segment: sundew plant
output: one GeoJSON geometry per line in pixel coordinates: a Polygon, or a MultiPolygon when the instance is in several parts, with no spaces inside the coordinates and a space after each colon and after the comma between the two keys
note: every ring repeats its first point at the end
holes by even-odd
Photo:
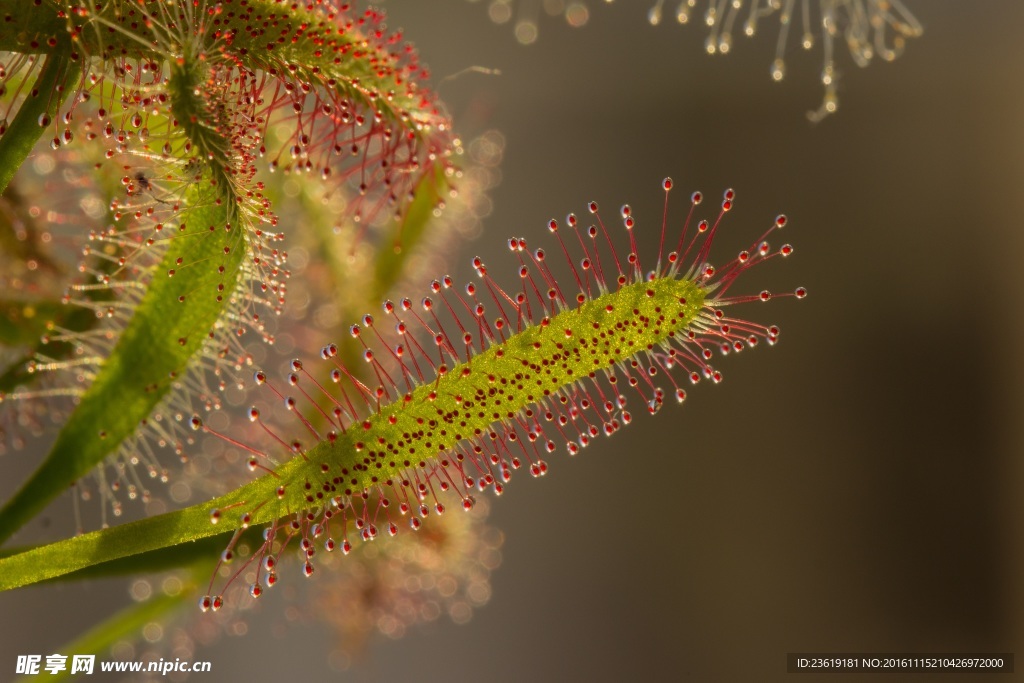
{"type": "MultiPolygon", "coordinates": [[[[198,632],[230,630],[279,582],[326,581],[337,588],[311,607],[355,649],[373,629],[400,636],[411,625],[444,613],[461,623],[488,600],[501,534],[485,521],[488,504],[523,505],[529,496],[493,503],[516,480],[544,476],[552,467],[587,468],[587,462],[568,462],[596,439],[618,440],[641,422],[653,430],[695,387],[723,380],[722,365],[741,383],[743,359],[769,355],[781,330],[763,317],[780,299],[804,299],[803,287],[771,292],[756,281],[763,264],[794,253],[786,215],[766,215],[757,226],[736,225],[729,215],[742,192],[677,188],[664,169],[650,186],[659,221],[640,220],[629,205],[611,208],[589,197],[566,197],[567,217],[527,216],[548,226],[549,238],[541,244],[506,236],[507,255],[487,263],[456,245],[487,216],[487,192],[497,183],[501,136],[492,131],[464,140],[436,92],[436,79],[406,36],[390,26],[383,10],[341,1],[16,0],[0,7],[0,446],[6,459],[43,454],[0,507],[0,591],[50,581],[75,589],[84,578],[160,575],[159,588],[135,595],[138,604],[100,623],[80,642],[97,651],[144,635],[147,624],[184,618],[198,632]],[[24,529],[47,509],[61,509],[53,538],[35,538],[24,529]],[[473,279],[456,283],[438,254],[471,263],[473,279]],[[722,254],[713,242],[722,232],[742,233],[746,248],[722,254]],[[294,343],[282,351],[275,342],[282,328],[294,343]]],[[[920,28],[897,3],[821,3],[827,71],[842,23],[852,52],[865,64],[874,46],[892,56],[920,28]],[[896,27],[898,48],[886,42],[884,31],[896,27]]],[[[750,6],[743,16],[752,22],[782,14],[780,46],[794,17],[793,2],[750,6]]],[[[742,2],[706,20],[721,52],[742,2]]],[[[582,26],[589,11],[583,2],[547,7],[582,26]]],[[[835,110],[829,77],[823,113],[835,110]]],[[[492,17],[512,3],[491,3],[492,17]]]]}

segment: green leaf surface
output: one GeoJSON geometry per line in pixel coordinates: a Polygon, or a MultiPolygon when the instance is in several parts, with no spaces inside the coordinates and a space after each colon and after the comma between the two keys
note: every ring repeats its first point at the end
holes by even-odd
{"type": "MultiPolygon", "coordinates": [[[[29,94],[22,103],[7,130],[0,138],[0,195],[4,192],[21,165],[28,156],[43,133],[53,129],[49,123],[41,125],[42,120],[54,121],[61,105],[81,75],[80,63],[72,62],[67,40],[56,42],[63,49],[45,58],[45,62],[29,94]]],[[[26,11],[31,12],[26,3],[26,11]]]]}
{"type": "MultiPolygon", "coordinates": [[[[237,507],[247,502],[274,501],[278,479],[273,475],[267,475],[221,498],[181,510],[74,537],[5,557],[0,559],[0,590],[6,590],[69,574],[88,567],[217,536],[235,528],[232,524],[212,524],[210,510],[237,507]]],[[[263,506],[254,516],[254,523],[259,524],[284,515],[289,511],[278,501],[263,506]]],[[[302,459],[298,458],[281,467],[282,477],[294,471],[302,459]]]]}
{"type": "Polygon", "coordinates": [[[198,207],[185,213],[186,226],[170,243],[145,295],[111,353],[65,425],[43,464],[0,512],[0,541],[5,540],[53,499],[120,446],[149,415],[185,370],[191,358],[202,349],[207,337],[228,304],[229,297],[217,297],[217,286],[223,284],[226,291],[233,292],[245,253],[244,237],[239,227],[227,231],[227,208],[204,197],[192,196],[198,207]]]}
{"type": "MultiPolygon", "coordinates": [[[[497,377],[522,377],[524,358],[531,357],[552,371],[545,381],[535,380],[554,389],[572,384],[595,368],[615,364],[667,338],[677,329],[685,329],[701,312],[705,293],[696,282],[669,278],[637,282],[558,314],[476,354],[470,362],[459,364],[432,383],[422,384],[401,399],[382,406],[360,424],[322,440],[266,475],[220,498],[182,510],[61,541],[0,559],[0,591],[75,572],[88,566],[220,534],[224,528],[240,528],[243,515],[253,527],[305,510],[328,507],[331,497],[367,490],[394,479],[408,478],[407,470],[439,453],[442,458],[454,444],[474,434],[486,433],[500,416],[484,410],[470,411],[461,398],[476,396],[497,377]],[[622,340],[598,354],[590,340],[594,328],[624,330],[622,340]],[[662,317],[672,325],[640,326],[631,322],[662,317]],[[393,444],[389,456],[375,461],[377,444],[393,444]],[[550,358],[570,359],[555,373],[550,358]],[[219,512],[214,524],[212,510],[219,512]]],[[[504,393],[501,410],[511,417],[539,400],[529,387],[504,393]]]]}
{"type": "MultiPolygon", "coordinates": [[[[228,544],[234,534],[234,530],[224,529],[219,534],[195,541],[156,549],[88,566],[82,569],[58,576],[43,582],[68,582],[145,574],[171,570],[192,566],[212,566],[219,554],[228,544]]],[[[257,545],[262,542],[262,528],[250,528],[237,539],[239,545],[257,545]]],[[[37,545],[28,547],[11,547],[0,549],[0,559],[24,553],[45,546],[37,545]]]]}

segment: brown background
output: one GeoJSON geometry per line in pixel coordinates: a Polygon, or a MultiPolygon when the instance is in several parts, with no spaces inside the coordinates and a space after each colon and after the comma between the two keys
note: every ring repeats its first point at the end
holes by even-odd
{"type": "MultiPolygon", "coordinates": [[[[707,57],[700,26],[646,25],[647,1],[591,2],[591,21],[574,31],[560,19],[543,19],[537,44],[517,45],[510,27],[489,24],[484,6],[456,0],[388,0],[392,27],[403,26],[438,79],[474,65],[501,69],[501,76],[467,74],[439,88],[466,137],[493,126],[507,136],[503,176],[483,238],[461,248],[457,280],[469,278],[468,258],[479,252],[504,283],[514,280],[512,261],[500,253],[506,236],[523,234],[542,245],[545,222],[596,200],[609,209],[630,201],[651,250],[660,221],[662,176],[676,179],[676,216],[694,188],[716,198],[726,186],[737,189],[737,208],[727,219],[719,255],[742,248],[780,211],[791,216],[784,239],[796,245],[795,257],[746,276],[747,291],[807,286],[811,296],[753,308],[748,315],[781,325],[781,344],[720,361],[726,382],[694,388],[684,408],[671,407],[570,460],[559,453],[543,481],[515,478],[491,517],[505,532],[504,564],[493,577],[494,599],[466,626],[434,624],[398,642],[379,642],[346,678],[357,680],[617,681],[622,680],[781,680],[787,651],[992,652],[1022,649],[1022,507],[1024,376],[1021,254],[1024,243],[1024,47],[1024,4],[1011,0],[907,1],[926,29],[898,61],[857,68],[839,45],[840,112],[816,126],[803,115],[820,102],[819,55],[791,50],[787,80],[777,85],[768,77],[776,36],[767,26],[755,40],[738,39],[728,57],[707,57]]],[[[124,598],[124,586],[97,583],[83,591],[101,607],[77,606],[83,590],[27,590],[0,597],[4,634],[0,671],[12,672],[15,653],[51,652],[124,598]]],[[[272,680],[330,676],[328,635],[315,627],[297,627],[282,641],[274,639],[274,612],[267,609],[246,638],[226,640],[198,656],[212,661],[217,680],[272,680]]]]}

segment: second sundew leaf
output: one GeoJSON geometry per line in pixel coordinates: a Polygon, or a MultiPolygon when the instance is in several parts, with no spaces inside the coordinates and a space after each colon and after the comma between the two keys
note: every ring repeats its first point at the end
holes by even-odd
{"type": "Polygon", "coordinates": [[[233,292],[246,254],[243,231],[228,221],[228,205],[212,201],[209,193],[193,188],[189,195],[199,206],[184,213],[182,224],[172,228],[179,233],[172,238],[145,295],[113,350],[59,434],[45,462],[0,512],[0,539],[6,539],[52,499],[108,456],[139,427],[186,369],[193,356],[200,351],[231,299],[217,291],[233,292]]]}
{"type": "MultiPolygon", "coordinates": [[[[448,491],[468,510],[477,491],[501,492],[514,471],[524,466],[536,477],[548,471],[544,456],[563,444],[573,455],[601,434],[611,435],[632,421],[627,395],[640,394],[644,411],[657,412],[669,394],[681,402],[687,397],[679,382],[721,381],[721,373],[709,364],[714,349],[731,354],[779,338],[778,328],[725,315],[725,306],[774,298],[768,291],[742,296],[725,295],[738,277],[755,264],[794,252],[789,244],[772,251],[765,238],[787,223],[781,215],[751,247],[718,268],[708,264],[710,245],[725,212],[732,208],[735,193],[729,190],[714,224],[702,221],[691,238],[685,225],[673,252],[658,255],[657,266],[648,273],[641,269],[635,241],[628,255],[602,255],[597,245],[605,226],[582,229],[572,215],[568,225],[591,237],[578,271],[570,258],[577,286],[574,303],[546,265],[544,251],[528,252],[522,239],[509,241],[520,260],[521,292],[501,290],[479,258],[473,261],[481,280],[459,295],[448,277],[434,283],[419,314],[408,299],[385,304],[385,313],[395,321],[398,345],[384,346],[384,334],[370,315],[352,330],[378,383],[362,383],[338,360],[336,345],[325,346],[321,356],[332,365],[336,389],[317,384],[300,361],[295,361],[285,389],[259,371],[255,379],[288,408],[295,429],[282,434],[253,407],[249,418],[293,455],[278,466],[272,453],[223,437],[250,457],[250,467],[269,472],[249,484],[205,504],[0,558],[0,590],[74,572],[87,566],[223,533],[270,523],[258,550],[257,581],[272,587],[280,555],[295,538],[307,555],[303,574],[313,573],[313,542],[348,553],[353,542],[398,533],[402,517],[414,531],[431,515],[444,513],[441,492],[448,491]],[[305,416],[317,412],[332,428],[321,434],[305,416]],[[413,331],[428,331],[432,339],[421,346],[413,331]],[[323,398],[317,406],[286,394],[293,390],[306,399],[323,398]],[[392,358],[390,374],[377,356],[392,358]]],[[[201,600],[203,609],[217,609],[224,598],[214,594],[201,600]]],[[[193,416],[192,428],[222,436],[193,416]]],[[[625,206],[623,220],[633,236],[634,218],[625,206]]],[[[781,295],[803,298],[805,289],[781,295]]]]}
{"type": "MultiPolygon", "coordinates": [[[[141,128],[136,136],[143,149],[130,149],[127,133],[103,133],[115,143],[106,156],[118,165],[127,199],[111,201],[113,218],[129,224],[90,235],[99,245],[100,267],[93,272],[98,283],[81,286],[89,300],[95,292],[135,289],[145,291],[137,301],[132,296],[105,306],[84,302],[101,316],[129,318],[122,329],[107,330],[118,342],[101,355],[88,374],[92,384],[77,394],[78,403],[42,465],[0,512],[0,542],[85,473],[146,432],[141,429],[164,399],[178,396],[171,390],[186,383],[186,373],[203,372],[202,367],[238,369],[246,354],[235,338],[249,327],[263,331],[255,303],[278,310],[283,292],[275,276],[283,255],[266,245],[281,235],[263,232],[261,224],[275,221],[255,179],[251,107],[242,94],[250,81],[216,79],[220,61],[203,59],[201,44],[188,43],[165,77],[155,66],[147,65],[156,99],[168,105],[152,116],[162,122],[162,154],[153,153],[141,128]],[[171,156],[177,153],[195,155],[187,159],[171,156]],[[133,168],[140,158],[151,164],[133,168]],[[238,352],[234,366],[226,359],[238,352]]],[[[128,480],[128,497],[137,495],[135,482],[128,480]]],[[[156,429],[159,440],[166,440],[168,429],[156,429]]],[[[145,122],[137,113],[133,125],[142,127],[145,122]]],[[[205,395],[204,401],[213,408],[217,401],[205,395]]],[[[148,473],[155,477],[159,472],[151,462],[148,473]]],[[[116,516],[121,504],[111,501],[116,516]]],[[[110,493],[101,483],[101,495],[110,493]]]]}

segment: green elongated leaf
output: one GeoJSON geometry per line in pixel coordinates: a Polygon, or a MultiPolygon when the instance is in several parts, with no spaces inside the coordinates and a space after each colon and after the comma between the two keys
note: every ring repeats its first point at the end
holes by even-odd
{"type": "MultiPolygon", "coordinates": [[[[225,527],[211,523],[211,510],[241,505],[246,502],[275,500],[278,480],[274,475],[267,475],[221,498],[174,512],[164,514],[63,540],[0,559],[0,590],[6,590],[69,574],[85,568],[223,534],[225,527]]],[[[268,504],[263,507],[256,517],[256,523],[264,522],[287,513],[288,509],[278,504],[268,504]]],[[[281,470],[283,477],[295,472],[300,459],[290,461],[281,470]]]]}
{"type": "MultiPolygon", "coordinates": [[[[409,479],[409,469],[423,470],[434,453],[446,454],[459,440],[488,431],[499,416],[481,408],[477,413],[462,405],[464,397],[480,396],[480,383],[489,387],[497,378],[521,376],[525,357],[546,361],[547,356],[573,359],[544,382],[554,388],[572,384],[591,371],[595,364],[615,364],[685,328],[701,314],[706,292],[696,282],[668,277],[649,282],[642,280],[558,314],[541,325],[534,325],[483,351],[429,383],[420,386],[344,432],[327,437],[302,454],[292,458],[271,473],[209,503],[61,541],[0,560],[0,590],[14,588],[80,570],[91,565],[217,535],[224,527],[241,528],[243,515],[247,525],[260,525],[309,508],[327,509],[333,496],[344,497],[391,481],[409,479]],[[630,331],[620,344],[593,361],[587,351],[593,328],[626,329],[628,321],[661,316],[673,324],[630,331]],[[378,443],[393,445],[376,463],[378,443]]],[[[512,416],[539,400],[530,389],[506,392],[500,404],[501,413],[512,416]]]]}
{"type": "Polygon", "coordinates": [[[433,212],[448,188],[444,164],[435,164],[433,173],[424,173],[418,182],[413,199],[402,218],[394,222],[394,232],[386,237],[376,259],[373,293],[373,299],[383,300],[400,277],[408,256],[413,252],[424,236],[428,225],[434,217],[433,212]]]}
{"type": "Polygon", "coordinates": [[[71,61],[70,46],[64,38],[55,42],[63,49],[48,56],[29,94],[19,108],[18,112],[6,131],[0,138],[0,193],[4,192],[20,166],[28,156],[43,133],[50,128],[48,122],[54,120],[61,105],[81,76],[81,64],[71,61]]]}
{"type": "Polygon", "coordinates": [[[218,284],[233,292],[245,253],[242,229],[228,230],[228,208],[190,190],[198,207],[186,213],[188,221],[183,231],[172,239],[146,293],[112,353],[66,423],[43,464],[0,511],[0,541],[5,540],[68,486],[93,468],[122,443],[154,409],[202,346],[230,299],[216,295],[218,284]]]}
{"type": "MultiPolygon", "coordinates": [[[[69,582],[153,573],[196,565],[209,566],[231,540],[234,531],[224,529],[220,534],[191,542],[152,550],[106,562],[91,565],[82,569],[58,576],[43,582],[69,582]]],[[[262,542],[262,529],[252,527],[239,537],[238,543],[242,545],[257,545],[262,542]]],[[[38,545],[29,547],[11,547],[0,549],[0,559],[22,554],[45,546],[38,545]]]]}

